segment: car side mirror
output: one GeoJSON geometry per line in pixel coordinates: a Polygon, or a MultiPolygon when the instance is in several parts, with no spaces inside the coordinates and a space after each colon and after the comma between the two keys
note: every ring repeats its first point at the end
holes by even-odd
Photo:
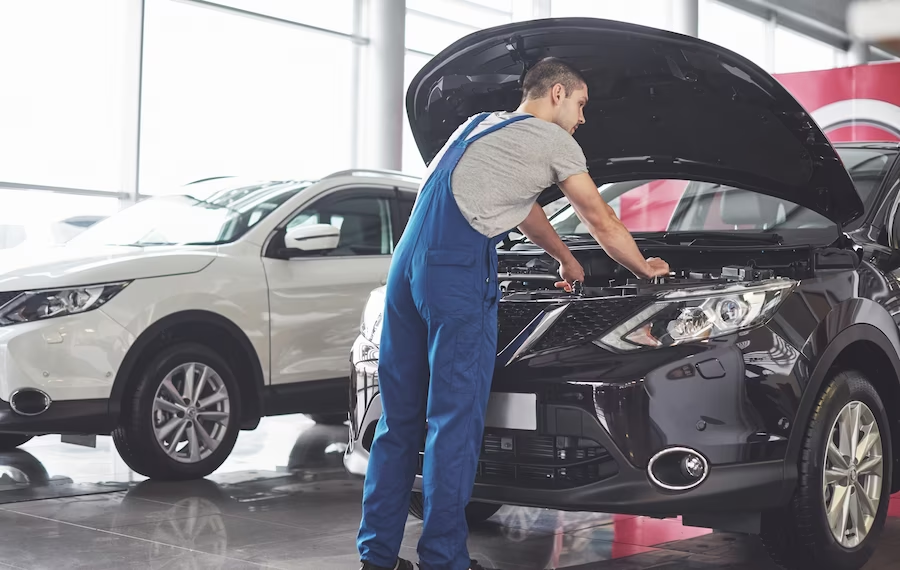
{"type": "Polygon", "coordinates": [[[298,226],[287,231],[284,239],[285,243],[285,248],[289,250],[298,250],[306,252],[317,252],[335,249],[338,245],[340,237],[340,230],[332,225],[326,224],[311,224],[298,226]]]}

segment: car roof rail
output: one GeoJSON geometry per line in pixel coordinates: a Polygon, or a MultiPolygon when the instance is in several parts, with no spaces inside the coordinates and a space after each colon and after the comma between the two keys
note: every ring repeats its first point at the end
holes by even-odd
{"type": "Polygon", "coordinates": [[[393,170],[383,169],[376,169],[359,168],[344,170],[332,173],[324,177],[322,180],[326,180],[343,176],[373,176],[391,177],[395,178],[398,177],[417,182],[421,180],[420,177],[393,170]]]}

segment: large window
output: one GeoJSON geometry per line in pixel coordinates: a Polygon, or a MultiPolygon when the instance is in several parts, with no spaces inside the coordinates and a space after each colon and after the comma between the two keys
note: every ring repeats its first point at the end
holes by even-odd
{"type": "Polygon", "coordinates": [[[99,221],[116,213],[119,208],[119,200],[113,197],[89,197],[33,190],[0,190],[0,250],[34,248],[62,245],[99,221]]]}
{"type": "Polygon", "coordinates": [[[320,2],[301,0],[212,0],[217,4],[226,5],[244,10],[327,29],[348,33],[353,33],[353,20],[354,0],[329,0],[325,2],[320,2]]]}
{"type": "Polygon", "coordinates": [[[138,120],[128,112],[129,86],[136,85],[137,77],[128,75],[128,69],[136,69],[136,50],[128,49],[135,41],[133,30],[128,26],[129,12],[137,4],[121,0],[5,0],[0,3],[0,70],[0,181],[95,190],[121,191],[125,185],[126,161],[128,124],[138,120]]]}
{"type": "Polygon", "coordinates": [[[808,37],[781,26],[777,26],[774,35],[774,73],[784,73],[799,72],[834,68],[839,65],[840,54],[845,52],[832,46],[808,37]]]}
{"type": "Polygon", "coordinates": [[[308,31],[296,26],[280,24],[170,0],[147,0],[142,130],[141,192],[148,194],[169,193],[173,188],[194,180],[223,175],[256,176],[270,179],[317,178],[352,165],[353,44],[349,39],[308,31]]]}
{"type": "Polygon", "coordinates": [[[551,0],[551,17],[593,17],[620,21],[664,29],[671,29],[673,20],[672,16],[673,2],[669,0],[639,0],[617,1],[575,0],[551,0]]]}
{"type": "Polygon", "coordinates": [[[699,9],[699,38],[726,48],[745,57],[771,73],[770,66],[768,62],[767,37],[767,21],[713,0],[700,0],[699,9]]]}

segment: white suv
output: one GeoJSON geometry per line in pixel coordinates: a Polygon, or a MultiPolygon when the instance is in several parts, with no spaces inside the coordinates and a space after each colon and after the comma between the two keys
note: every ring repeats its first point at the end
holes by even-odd
{"type": "Polygon", "coordinates": [[[371,290],[385,282],[392,252],[407,222],[420,180],[394,172],[356,170],[337,173],[317,182],[265,182],[218,178],[189,185],[183,194],[150,198],[99,223],[61,247],[37,251],[0,251],[0,449],[14,447],[39,434],[110,434],[124,460],[136,472],[155,479],[201,478],[215,470],[229,454],[240,429],[255,429],[261,417],[289,413],[315,413],[314,419],[344,421],[348,404],[347,353],[359,331],[359,317],[371,290]]]}

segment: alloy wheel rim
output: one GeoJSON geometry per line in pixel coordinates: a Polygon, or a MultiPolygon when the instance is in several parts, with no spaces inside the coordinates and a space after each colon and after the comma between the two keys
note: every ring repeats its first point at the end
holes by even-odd
{"type": "Polygon", "coordinates": [[[230,397],[226,386],[220,375],[212,368],[202,363],[190,362],[178,366],[166,375],[157,389],[153,402],[152,415],[153,427],[157,442],[169,458],[181,463],[198,463],[213,454],[225,437],[230,419],[230,397]]]}
{"type": "Polygon", "coordinates": [[[855,548],[864,541],[871,529],[881,500],[883,477],[883,455],[882,441],[877,421],[871,409],[864,402],[852,401],[844,406],[833,423],[825,451],[823,479],[823,495],[827,520],[834,539],[844,548],[855,548]]]}

